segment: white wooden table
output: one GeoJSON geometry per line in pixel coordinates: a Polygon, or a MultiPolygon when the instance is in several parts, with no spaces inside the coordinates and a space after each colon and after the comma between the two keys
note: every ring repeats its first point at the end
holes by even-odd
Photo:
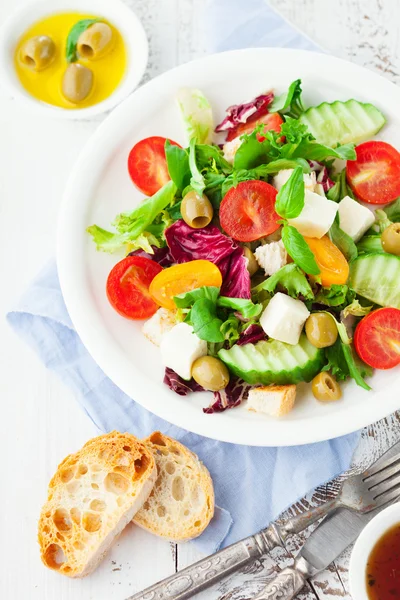
{"type": "MultiPolygon", "coordinates": [[[[199,555],[191,545],[176,546],[156,539],[137,528],[128,527],[96,573],[82,581],[69,580],[45,569],[40,562],[36,537],[37,518],[46,494],[48,480],[63,457],[78,448],[97,432],[85,414],[79,409],[71,391],[63,387],[54,375],[43,367],[32,351],[19,341],[2,318],[0,324],[0,394],[2,409],[0,424],[1,489],[0,500],[0,597],[6,600],[112,600],[120,600],[198,559],[199,555]]],[[[33,119],[5,96],[0,95],[0,315],[11,308],[32,277],[54,252],[58,206],[65,183],[78,151],[97,126],[96,122],[71,123],[33,119]]],[[[400,6],[398,0],[271,0],[288,18],[330,52],[376,70],[396,82],[400,82],[400,6]]],[[[151,51],[146,80],[173,66],[205,53],[199,28],[199,14],[205,0],[128,0],[143,21],[150,39],[151,51]]],[[[231,578],[201,597],[212,600],[241,600],[252,597],[278,565],[271,559],[265,559],[249,567],[246,572],[231,578]]],[[[347,567],[349,555],[348,551],[328,571],[317,578],[303,598],[314,599],[348,598],[347,567]]],[[[357,457],[367,462],[400,436],[399,414],[372,426],[364,433],[357,457]]],[[[0,0],[0,19],[5,18],[13,8],[25,0],[0,0]]],[[[318,502],[335,491],[325,487],[309,501],[318,502]]],[[[291,558],[281,550],[277,555],[281,566],[291,558]]],[[[306,498],[294,510],[302,510],[308,503],[306,498]]],[[[289,550],[296,551],[298,540],[289,550]]]]}

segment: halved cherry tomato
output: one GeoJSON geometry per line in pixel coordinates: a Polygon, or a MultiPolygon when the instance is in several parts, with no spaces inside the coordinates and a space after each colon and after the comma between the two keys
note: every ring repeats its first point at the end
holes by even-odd
{"type": "Polygon", "coordinates": [[[211,262],[206,260],[196,260],[173,266],[165,269],[154,278],[150,286],[150,293],[155,302],[161,306],[170,309],[176,308],[173,298],[178,295],[203,286],[211,286],[220,287],[222,283],[222,276],[218,267],[211,262]]]}
{"type": "Polygon", "coordinates": [[[347,178],[350,185],[353,190],[358,197],[365,202],[373,204],[383,204],[388,203],[396,199],[400,196],[400,153],[392,146],[386,142],[376,141],[371,141],[356,146],[357,160],[347,162],[347,178]]]}
{"type": "MultiPolygon", "coordinates": [[[[249,118],[246,123],[239,124],[238,126],[233,129],[229,130],[227,135],[226,142],[230,141],[235,138],[244,134],[250,134],[260,123],[265,125],[265,130],[270,130],[275,131],[279,133],[281,129],[281,125],[283,124],[283,120],[279,113],[269,113],[257,118],[249,118]]],[[[262,142],[265,138],[259,135],[258,139],[262,142]]]]}
{"type": "MultiPolygon", "coordinates": [[[[128,159],[128,171],[133,182],[145,195],[149,196],[153,195],[170,180],[165,154],[165,146],[166,138],[157,136],[154,136],[143,139],[134,146],[130,152],[128,159]]],[[[181,147],[175,142],[170,140],[170,144],[181,147]]]]}
{"type": "Polygon", "coordinates": [[[107,296],[114,309],[121,315],[127,318],[137,320],[151,317],[157,310],[158,306],[151,297],[149,290],[150,283],[156,275],[162,271],[162,267],[157,263],[145,257],[127,256],[113,267],[108,277],[106,286],[107,296]]]}
{"type": "Polygon", "coordinates": [[[328,287],[334,284],[342,285],[346,283],[349,275],[349,265],[341,251],[333,243],[327,235],[319,239],[306,237],[304,238],[306,242],[313,254],[320,270],[320,276],[321,282],[324,287],[328,287]]]}
{"type": "Polygon", "coordinates": [[[361,320],[357,326],[354,335],[354,343],[356,351],[359,356],[365,363],[374,368],[386,370],[394,367],[400,364],[400,310],[395,308],[382,308],[372,312],[361,320]]]}
{"type": "Polygon", "coordinates": [[[241,242],[250,242],[261,238],[271,234],[279,228],[278,220],[280,219],[274,209],[276,199],[277,191],[273,186],[265,182],[256,180],[240,182],[236,187],[232,187],[227,193],[223,199],[220,206],[220,222],[222,227],[232,238],[241,242]]]}

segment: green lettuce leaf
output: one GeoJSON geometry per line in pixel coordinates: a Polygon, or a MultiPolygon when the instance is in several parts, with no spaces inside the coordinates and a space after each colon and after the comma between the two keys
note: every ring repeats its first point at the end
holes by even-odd
{"type": "Polygon", "coordinates": [[[175,184],[178,190],[182,190],[189,185],[191,176],[189,164],[189,156],[186,150],[170,143],[170,141],[166,139],[165,150],[168,171],[171,179],[175,184]]]}
{"type": "Polygon", "coordinates": [[[392,222],[400,222],[400,198],[396,200],[388,206],[383,209],[390,220],[392,222]]]}
{"type": "Polygon", "coordinates": [[[186,129],[188,144],[193,138],[200,144],[207,144],[211,143],[214,129],[212,110],[210,103],[200,90],[191,88],[182,88],[177,95],[178,106],[179,105],[186,129]]]}
{"type": "Polygon", "coordinates": [[[262,291],[266,291],[272,295],[277,289],[284,288],[291,297],[296,298],[300,295],[304,297],[307,300],[314,300],[314,295],[309,283],[303,272],[293,262],[283,267],[259,285],[252,289],[252,293],[257,294],[262,291]]]}
{"type": "Polygon", "coordinates": [[[352,238],[341,229],[336,219],[335,220],[328,233],[330,239],[339,249],[343,254],[348,261],[354,260],[358,256],[358,252],[357,247],[352,238]]]}
{"type": "Polygon", "coordinates": [[[372,310],[373,306],[362,306],[358,299],[354,299],[350,304],[343,309],[343,317],[345,318],[351,315],[358,317],[362,317],[367,315],[372,310]]]}
{"type": "Polygon", "coordinates": [[[208,298],[204,297],[198,299],[193,305],[188,316],[188,320],[191,324],[195,334],[201,339],[213,343],[223,342],[225,338],[221,330],[223,322],[217,315],[215,302],[208,298]]]}
{"type": "Polygon", "coordinates": [[[315,303],[323,304],[339,310],[343,309],[355,299],[355,292],[346,285],[333,284],[328,288],[321,287],[315,295],[315,303]]]}
{"type": "Polygon", "coordinates": [[[235,311],[240,312],[245,319],[251,319],[257,317],[261,314],[263,308],[261,304],[255,304],[250,300],[239,298],[235,298],[220,296],[217,301],[217,306],[224,308],[229,308],[235,311]]]}
{"type": "Polygon", "coordinates": [[[199,288],[198,288],[174,297],[174,302],[177,308],[190,308],[198,299],[202,298],[206,298],[211,300],[215,305],[220,292],[220,287],[210,286],[204,286],[199,288]]]}
{"type": "Polygon", "coordinates": [[[302,91],[300,78],[292,82],[286,94],[283,94],[275,98],[269,108],[269,112],[278,112],[287,114],[291,117],[298,118],[304,111],[304,109],[301,98],[302,91]]]}

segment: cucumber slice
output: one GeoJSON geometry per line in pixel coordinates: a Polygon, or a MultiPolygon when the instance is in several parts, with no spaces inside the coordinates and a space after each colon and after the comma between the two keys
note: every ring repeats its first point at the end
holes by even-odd
{"type": "Polygon", "coordinates": [[[306,336],[302,333],[298,345],[292,345],[274,340],[262,341],[255,344],[248,344],[241,346],[234,345],[230,350],[220,350],[218,354],[232,372],[250,384],[284,384],[297,383],[301,381],[310,381],[323,367],[325,360],[323,351],[311,345],[306,336]]]}
{"type": "Polygon", "coordinates": [[[300,116],[299,120],[306,125],[319,143],[332,147],[353,142],[357,143],[368,139],[375,135],[383,126],[386,120],[381,111],[371,104],[359,102],[353,99],[344,102],[336,101],[330,104],[325,102],[316,107],[312,107],[308,109],[300,116]]]}
{"type": "Polygon", "coordinates": [[[386,253],[371,254],[361,255],[351,263],[350,270],[349,285],[361,296],[381,306],[388,307],[394,307],[400,309],[400,257],[386,253]]]}

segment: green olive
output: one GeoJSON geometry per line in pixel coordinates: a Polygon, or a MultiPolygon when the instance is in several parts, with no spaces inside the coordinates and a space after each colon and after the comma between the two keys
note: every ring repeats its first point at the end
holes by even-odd
{"type": "Polygon", "coordinates": [[[20,53],[20,58],[23,63],[24,64],[33,70],[38,71],[42,70],[49,66],[56,54],[56,47],[53,40],[49,36],[42,35],[38,36],[34,36],[26,41],[21,48],[20,53]]]}
{"type": "Polygon", "coordinates": [[[250,276],[252,276],[258,271],[259,267],[259,265],[252,251],[246,246],[244,246],[244,255],[247,260],[247,269],[249,272],[250,276]]]}
{"type": "Polygon", "coordinates": [[[105,23],[99,22],[93,24],[84,31],[79,37],[77,44],[77,51],[81,57],[94,60],[103,56],[111,49],[113,39],[113,35],[111,27],[105,23]]]}
{"type": "Polygon", "coordinates": [[[195,361],[192,367],[192,376],[197,383],[207,390],[214,391],[218,391],[225,388],[229,382],[229,373],[225,364],[217,358],[210,356],[203,356],[195,361]]]}
{"type": "Polygon", "coordinates": [[[382,234],[381,242],[383,248],[385,252],[400,256],[400,223],[393,223],[388,227],[386,228],[382,234]]]}
{"type": "Polygon", "coordinates": [[[330,373],[326,372],[320,372],[312,381],[312,390],[314,397],[318,400],[322,402],[327,402],[339,400],[342,396],[342,392],[340,386],[330,373]]]}
{"type": "Polygon", "coordinates": [[[93,84],[93,72],[88,68],[78,63],[71,63],[66,70],[62,82],[62,92],[65,98],[71,102],[76,104],[84,100],[90,94],[93,84]]]}
{"type": "Polygon", "coordinates": [[[195,229],[206,227],[211,221],[213,217],[213,208],[209,200],[205,194],[201,196],[192,190],[186,194],[182,201],[181,210],[183,220],[191,227],[195,229]]]}
{"type": "Polygon", "coordinates": [[[305,325],[305,332],[310,343],[317,348],[325,348],[331,346],[336,342],[338,335],[337,327],[333,319],[330,315],[320,312],[322,313],[313,313],[308,318],[305,325]]]}

